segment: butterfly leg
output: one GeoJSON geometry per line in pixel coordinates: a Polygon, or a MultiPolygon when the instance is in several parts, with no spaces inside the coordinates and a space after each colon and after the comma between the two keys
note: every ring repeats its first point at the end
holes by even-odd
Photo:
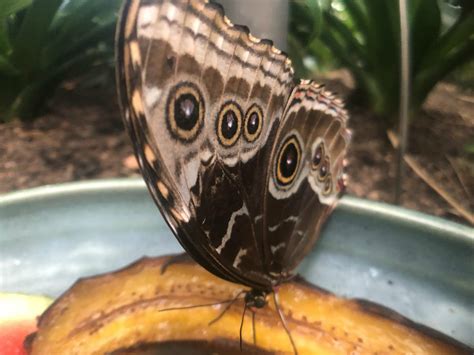
{"type": "Polygon", "coordinates": [[[255,319],[256,312],[252,309],[251,308],[252,314],[252,327],[253,339],[253,343],[255,347],[257,345],[256,336],[255,319]]]}
{"type": "Polygon", "coordinates": [[[289,330],[288,327],[286,320],[281,310],[278,295],[276,290],[273,291],[273,296],[275,307],[276,309],[285,331],[287,334],[291,343],[293,350],[295,355],[298,355],[298,352],[296,346],[289,330]]]}
{"type": "Polygon", "coordinates": [[[241,291],[230,301],[224,301],[228,303],[221,313],[215,318],[208,323],[209,326],[215,323],[220,319],[222,318],[222,317],[227,311],[237,300],[245,291],[241,291]]]}
{"type": "Polygon", "coordinates": [[[242,353],[243,345],[243,328],[245,316],[247,308],[247,304],[245,303],[244,302],[244,307],[243,311],[242,316],[239,333],[239,338],[240,350],[242,353]]]}

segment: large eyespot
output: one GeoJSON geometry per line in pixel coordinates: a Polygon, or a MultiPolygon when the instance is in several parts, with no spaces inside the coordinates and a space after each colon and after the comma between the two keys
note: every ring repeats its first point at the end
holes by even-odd
{"type": "Polygon", "coordinates": [[[278,183],[282,186],[286,186],[292,183],[296,176],[300,164],[301,156],[301,148],[297,138],[293,134],[287,138],[285,142],[281,147],[277,156],[276,165],[275,167],[276,171],[276,179],[278,183]]]}
{"type": "Polygon", "coordinates": [[[330,171],[329,172],[330,168],[329,159],[326,157],[319,167],[318,178],[319,181],[325,181],[329,175],[330,171]]]}
{"type": "Polygon", "coordinates": [[[316,148],[316,149],[313,154],[312,159],[312,169],[314,170],[318,168],[322,162],[324,157],[324,147],[322,143],[320,143],[316,148]]]}
{"type": "Polygon", "coordinates": [[[166,115],[166,120],[168,128],[174,138],[178,139],[186,143],[192,142],[198,135],[203,125],[204,121],[205,106],[203,98],[197,86],[189,82],[182,82],[176,86],[171,90],[167,100],[166,115]]]}
{"type": "Polygon", "coordinates": [[[241,132],[242,118],[242,112],[239,106],[235,102],[229,101],[223,105],[221,109],[218,114],[216,122],[216,131],[218,139],[221,144],[226,147],[230,147],[234,145],[239,137],[241,132]]]}
{"type": "Polygon", "coordinates": [[[244,136],[247,141],[251,143],[255,141],[259,136],[262,130],[263,124],[263,114],[261,108],[257,104],[253,104],[248,110],[245,117],[244,132],[244,136]]]}

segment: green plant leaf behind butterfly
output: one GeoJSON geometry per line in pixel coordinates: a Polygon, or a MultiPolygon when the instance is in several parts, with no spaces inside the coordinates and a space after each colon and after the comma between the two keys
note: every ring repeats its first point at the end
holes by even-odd
{"type": "Polygon", "coordinates": [[[8,36],[7,23],[7,19],[10,15],[15,13],[25,8],[31,4],[32,0],[2,0],[0,3],[0,74],[6,67],[5,63],[7,60],[6,58],[10,49],[10,45],[8,36]]]}
{"type": "MultiPolygon", "coordinates": [[[[322,28],[318,37],[324,48],[305,45],[315,41],[309,30],[298,31],[312,26],[301,24],[297,27],[290,27],[293,48],[299,48],[298,55],[305,58],[313,56],[316,62],[320,61],[325,50],[330,50],[333,64],[348,68],[356,81],[357,103],[368,105],[379,117],[391,124],[398,113],[400,82],[400,25],[398,0],[375,1],[371,0],[320,0],[320,7],[322,14],[322,28]]],[[[474,2],[470,0],[459,0],[459,15],[450,17],[449,23],[442,23],[443,11],[441,5],[446,0],[409,0],[408,5],[408,13],[411,55],[410,61],[411,67],[412,90],[410,111],[414,114],[420,109],[427,96],[436,84],[448,74],[474,58],[474,2]]],[[[312,21],[306,8],[298,1],[293,5],[297,9],[291,13],[299,18],[291,19],[290,23],[298,23],[302,21],[312,21]]]]}
{"type": "Polygon", "coordinates": [[[121,0],[0,0],[0,18],[1,22],[0,33],[0,121],[6,121],[17,118],[27,120],[34,118],[44,106],[45,102],[52,96],[58,86],[65,80],[79,77],[84,78],[89,74],[101,67],[109,72],[113,61],[113,45],[116,16],[121,0]]]}
{"type": "Polygon", "coordinates": [[[18,33],[12,41],[12,57],[15,62],[16,66],[20,68],[27,76],[31,76],[36,71],[40,68],[41,51],[48,39],[49,31],[51,24],[56,13],[63,0],[35,0],[27,10],[18,33]]]}

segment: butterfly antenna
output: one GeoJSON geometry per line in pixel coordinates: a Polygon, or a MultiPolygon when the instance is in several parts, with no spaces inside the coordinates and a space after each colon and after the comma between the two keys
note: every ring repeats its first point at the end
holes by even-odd
{"type": "Polygon", "coordinates": [[[240,350],[242,353],[243,345],[243,340],[242,335],[244,322],[245,314],[247,309],[247,305],[248,304],[244,303],[244,310],[243,310],[241,322],[240,327],[239,336],[240,350]]]}
{"type": "Polygon", "coordinates": [[[219,305],[232,302],[234,300],[230,299],[232,300],[227,300],[213,303],[196,305],[186,306],[179,307],[175,307],[167,308],[159,310],[159,312],[172,311],[178,310],[189,309],[204,307],[209,307],[217,305],[219,305]]]}
{"type": "Polygon", "coordinates": [[[208,323],[209,326],[215,323],[222,318],[222,317],[230,308],[245,291],[240,291],[234,298],[227,302],[228,303],[219,315],[208,323]]]}
{"type": "Polygon", "coordinates": [[[283,326],[285,331],[287,334],[291,343],[293,349],[294,355],[298,355],[298,352],[295,344],[287,325],[286,320],[283,314],[279,305],[279,303],[278,296],[276,291],[273,291],[273,297],[276,309],[283,326]]]}
{"type": "Polygon", "coordinates": [[[256,312],[252,310],[251,309],[252,313],[252,324],[253,340],[254,346],[256,346],[256,335],[255,320],[255,316],[256,312]]]}

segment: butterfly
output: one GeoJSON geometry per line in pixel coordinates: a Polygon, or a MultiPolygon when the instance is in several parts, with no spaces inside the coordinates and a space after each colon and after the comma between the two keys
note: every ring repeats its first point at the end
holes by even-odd
{"type": "Polygon", "coordinates": [[[232,24],[219,4],[202,0],[126,0],[117,32],[117,79],[122,112],[144,178],[151,194],[168,224],[183,247],[199,264],[218,277],[250,287],[244,299],[249,307],[263,307],[269,294],[276,296],[276,287],[292,278],[298,265],[317,241],[321,227],[329,215],[345,185],[344,158],[351,134],[347,127],[348,115],[339,99],[316,83],[306,80],[296,80],[290,59],[269,41],[255,38],[246,27],[232,24]]]}

